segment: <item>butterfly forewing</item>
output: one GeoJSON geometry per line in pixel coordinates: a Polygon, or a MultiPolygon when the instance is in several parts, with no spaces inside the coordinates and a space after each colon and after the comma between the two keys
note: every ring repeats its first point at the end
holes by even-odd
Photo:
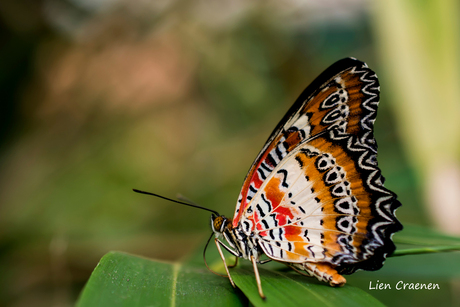
{"type": "Polygon", "coordinates": [[[350,273],[357,269],[376,269],[381,266],[386,255],[395,249],[390,235],[402,227],[394,216],[394,211],[400,204],[392,192],[384,188],[376,158],[377,147],[373,134],[373,125],[376,115],[379,98],[379,84],[374,72],[362,62],[349,58],[335,63],[315,80],[302,94],[275,129],[250,169],[239,197],[233,221],[233,228],[244,222],[247,232],[253,232],[260,237],[259,243],[264,252],[272,259],[288,263],[325,262],[333,264],[339,271],[350,273]]]}

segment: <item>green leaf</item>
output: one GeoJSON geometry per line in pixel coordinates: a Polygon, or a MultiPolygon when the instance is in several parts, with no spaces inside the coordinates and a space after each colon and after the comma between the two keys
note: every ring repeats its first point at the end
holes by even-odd
{"type": "Polygon", "coordinates": [[[424,227],[412,225],[406,225],[403,230],[395,235],[394,242],[398,245],[398,249],[390,256],[400,256],[416,254],[436,253],[450,251],[460,251],[460,238],[443,234],[433,230],[424,227]],[[419,247],[402,248],[406,245],[413,246],[417,246],[419,247]]]}
{"type": "Polygon", "coordinates": [[[94,270],[77,303],[76,307],[85,307],[96,306],[100,307],[109,306],[113,307],[122,306],[134,307],[139,306],[247,306],[247,300],[230,285],[228,279],[210,273],[205,267],[201,268],[191,265],[187,266],[180,264],[155,261],[119,252],[110,252],[104,256],[94,270]]]}
{"type": "Polygon", "coordinates": [[[311,306],[385,306],[369,294],[360,289],[347,284],[340,288],[334,288],[315,279],[306,277],[296,273],[291,270],[267,270],[259,267],[261,281],[266,300],[262,300],[258,294],[256,280],[251,266],[242,266],[244,267],[232,269],[231,274],[236,284],[249,299],[254,306],[302,306],[306,305],[311,306]]]}
{"type": "Polygon", "coordinates": [[[428,245],[432,246],[437,245],[441,246],[456,245],[460,245],[460,238],[448,235],[443,234],[425,227],[413,225],[404,225],[404,229],[402,231],[395,234],[393,241],[398,244],[424,245],[428,245]]]}
{"type": "MultiPolygon", "coordinates": [[[[233,289],[228,279],[215,275],[208,271],[203,264],[196,265],[194,260],[181,263],[173,263],[161,262],[119,252],[110,252],[102,258],[92,274],[79,299],[76,307],[101,306],[227,306],[247,306],[247,300],[238,289],[233,289]]],[[[259,297],[255,280],[251,267],[242,266],[231,270],[232,275],[237,285],[255,306],[294,306],[308,302],[309,306],[349,306],[372,305],[377,306],[381,304],[370,295],[359,289],[348,285],[342,288],[333,288],[312,278],[308,278],[289,271],[260,269],[263,286],[267,299],[264,301],[259,297]]],[[[216,263],[210,266],[218,268],[220,264],[216,263]]]]}

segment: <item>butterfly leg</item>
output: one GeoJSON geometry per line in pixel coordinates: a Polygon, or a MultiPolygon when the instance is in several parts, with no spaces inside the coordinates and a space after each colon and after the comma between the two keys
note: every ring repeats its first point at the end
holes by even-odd
{"type": "MultiPolygon", "coordinates": [[[[226,263],[225,257],[220,246],[221,245],[222,245],[233,254],[234,252],[228,249],[225,244],[224,244],[219,240],[216,237],[215,241],[218,251],[224,264],[225,269],[229,279],[233,287],[236,288],[235,284],[229,272],[228,267],[226,263]]],[[[236,257],[238,256],[234,254],[236,257]]]]}
{"type": "Polygon", "coordinates": [[[265,300],[266,297],[265,296],[263,293],[262,288],[260,277],[255,257],[251,255],[251,261],[253,265],[255,276],[258,288],[258,291],[261,298],[265,300]]]}
{"type": "Polygon", "coordinates": [[[341,287],[346,283],[346,279],[335,270],[334,266],[328,263],[315,263],[307,262],[305,263],[291,263],[290,266],[299,273],[303,275],[306,275],[315,277],[319,280],[324,282],[328,282],[330,286],[337,287],[341,287]],[[306,271],[304,273],[299,271],[306,271]]]}
{"type": "Polygon", "coordinates": [[[238,259],[240,258],[236,257],[235,256],[235,261],[233,265],[228,265],[229,268],[233,268],[237,266],[238,262],[238,259]]]}

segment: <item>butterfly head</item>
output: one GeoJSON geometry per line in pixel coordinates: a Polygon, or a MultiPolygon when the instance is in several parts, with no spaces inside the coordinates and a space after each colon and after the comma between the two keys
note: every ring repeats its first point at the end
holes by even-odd
{"type": "Polygon", "coordinates": [[[212,214],[211,217],[211,226],[213,231],[216,235],[218,237],[223,234],[226,230],[231,230],[231,226],[232,226],[231,220],[222,215],[218,215],[212,214]]]}

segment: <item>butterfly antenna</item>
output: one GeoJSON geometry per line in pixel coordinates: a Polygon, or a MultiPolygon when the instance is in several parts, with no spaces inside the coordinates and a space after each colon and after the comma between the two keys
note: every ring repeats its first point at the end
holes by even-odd
{"type": "Polygon", "coordinates": [[[186,202],[195,206],[199,206],[197,204],[189,199],[183,195],[182,194],[178,194],[177,193],[176,198],[180,201],[186,202]]]}
{"type": "Polygon", "coordinates": [[[206,251],[210,241],[212,238],[214,234],[215,233],[211,233],[211,235],[207,241],[203,252],[203,256],[204,262],[208,270],[212,273],[219,276],[228,278],[228,276],[226,275],[221,274],[214,271],[208,266],[206,259],[206,251]]]}
{"type": "Polygon", "coordinates": [[[211,212],[219,216],[221,215],[216,211],[190,203],[181,201],[179,201],[169,198],[153,193],[139,190],[137,189],[133,189],[134,192],[144,194],[153,196],[167,200],[173,202],[188,206],[193,207],[211,212]]]}

